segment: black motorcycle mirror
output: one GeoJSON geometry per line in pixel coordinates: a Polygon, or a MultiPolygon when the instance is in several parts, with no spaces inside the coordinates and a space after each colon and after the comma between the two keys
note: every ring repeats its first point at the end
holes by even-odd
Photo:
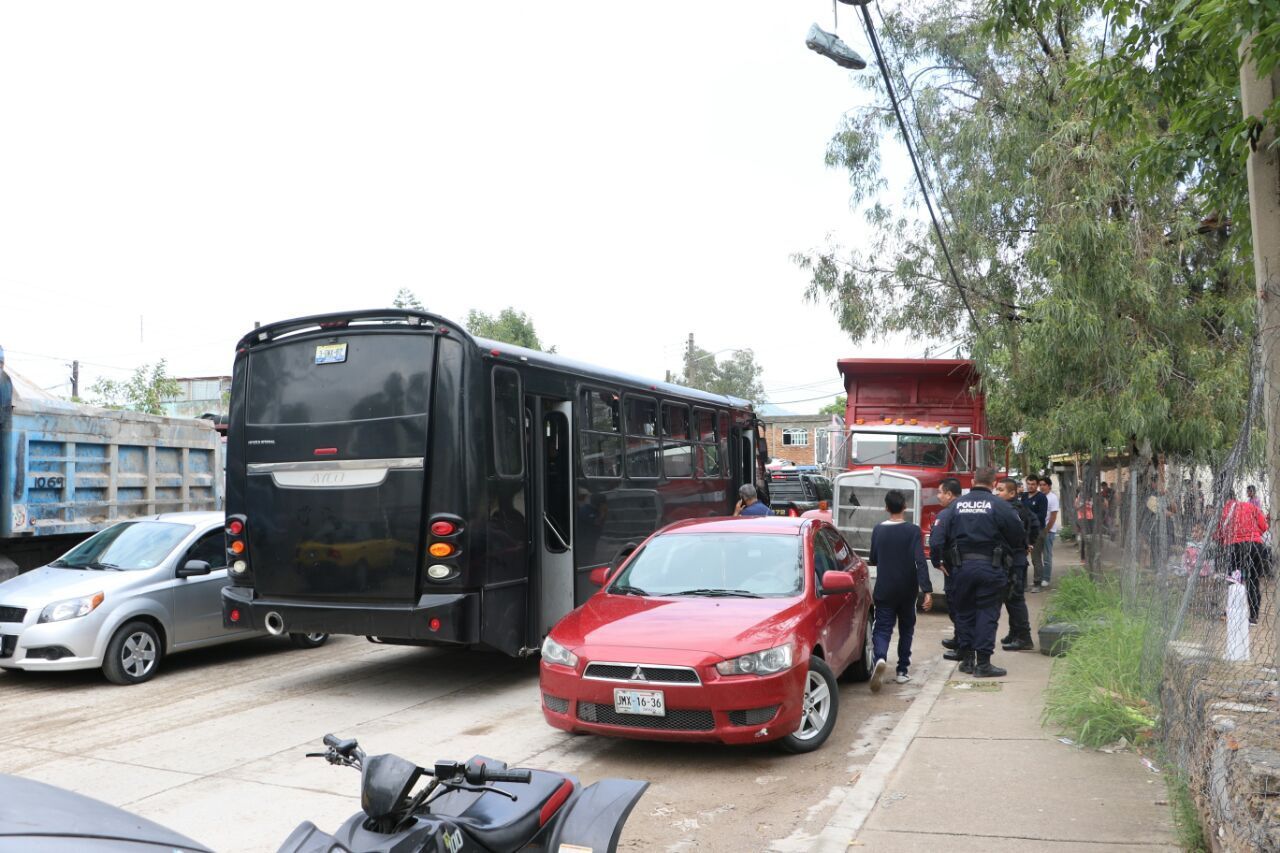
{"type": "Polygon", "coordinates": [[[361,800],[362,809],[368,817],[376,820],[392,815],[406,799],[422,773],[422,768],[392,753],[367,757],[364,761],[362,769],[361,800]]]}

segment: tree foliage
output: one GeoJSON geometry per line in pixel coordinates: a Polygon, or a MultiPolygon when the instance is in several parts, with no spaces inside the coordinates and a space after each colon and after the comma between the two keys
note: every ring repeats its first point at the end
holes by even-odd
{"type": "MultiPolygon", "coordinates": [[[[827,162],[849,172],[854,201],[864,208],[868,228],[855,249],[831,245],[796,259],[811,274],[809,297],[828,301],[855,341],[901,331],[957,342],[979,363],[995,428],[1026,430],[1031,451],[1092,450],[1148,439],[1156,450],[1195,451],[1224,446],[1237,428],[1246,393],[1254,310],[1246,254],[1210,203],[1209,174],[1234,182],[1233,159],[1202,138],[1195,149],[1190,128],[1227,130],[1220,109],[1180,124],[1168,117],[1173,101],[1143,97],[1138,55],[1144,42],[1107,15],[1157,26],[1138,5],[994,0],[985,7],[950,1],[885,15],[880,34],[935,201],[941,209],[961,282],[953,284],[914,190],[897,199],[887,194],[880,147],[897,129],[878,75],[855,78],[878,95],[874,105],[852,112],[829,146],[827,162]],[[1124,80],[1118,80],[1116,32],[1133,39],[1124,80]]],[[[1237,69],[1217,51],[1215,74],[1225,82],[1237,69]]],[[[1165,6],[1200,9],[1223,0],[1170,0],[1165,6]]]]}
{"type": "Polygon", "coordinates": [[[818,414],[823,415],[834,415],[838,416],[843,420],[847,410],[847,395],[838,395],[833,402],[819,409],[818,414]]]}
{"type": "Polygon", "coordinates": [[[107,408],[137,411],[155,415],[166,414],[162,403],[178,398],[181,390],[179,384],[167,374],[166,360],[162,359],[153,365],[144,365],[137,368],[129,380],[123,381],[100,378],[88,388],[94,404],[107,408]]]}
{"type": "Polygon", "coordinates": [[[402,287],[397,292],[393,300],[392,307],[399,309],[409,309],[421,311],[425,311],[425,308],[417,296],[411,289],[402,287]]]}
{"type": "Polygon", "coordinates": [[[683,371],[672,380],[677,384],[713,393],[737,397],[756,403],[763,402],[764,390],[761,378],[764,369],[756,362],[754,351],[749,349],[733,351],[727,358],[718,358],[714,354],[692,344],[686,350],[683,371]]]}
{"type": "MultiPolygon", "coordinates": [[[[535,350],[544,350],[543,346],[536,332],[532,319],[526,314],[511,307],[506,307],[495,316],[475,309],[469,311],[465,324],[468,331],[474,335],[535,350]]],[[[554,353],[556,349],[553,345],[544,351],[554,353]]]]}

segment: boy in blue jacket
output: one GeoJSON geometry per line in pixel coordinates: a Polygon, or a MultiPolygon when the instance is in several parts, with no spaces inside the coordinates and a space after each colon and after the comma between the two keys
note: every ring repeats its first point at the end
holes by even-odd
{"type": "Polygon", "coordinates": [[[924,554],[921,530],[917,525],[905,521],[906,498],[899,490],[890,490],[885,496],[885,506],[891,518],[876,525],[872,532],[868,562],[878,568],[873,594],[875,623],[873,631],[874,661],[870,683],[871,691],[878,692],[881,688],[887,667],[885,660],[896,622],[899,636],[896,683],[903,684],[910,680],[909,670],[912,640],[916,618],[915,611],[918,591],[925,591],[923,609],[929,611],[932,605],[932,587],[924,554]]]}

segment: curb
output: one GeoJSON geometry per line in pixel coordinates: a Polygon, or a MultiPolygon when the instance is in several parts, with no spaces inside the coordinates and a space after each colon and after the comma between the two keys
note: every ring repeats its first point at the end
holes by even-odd
{"type": "Polygon", "coordinates": [[[845,788],[842,800],[822,831],[815,836],[809,849],[813,853],[844,853],[852,843],[886,788],[889,780],[935,704],[956,666],[955,662],[945,661],[939,655],[937,663],[919,694],[890,734],[879,747],[870,762],[853,785],[845,788]]]}

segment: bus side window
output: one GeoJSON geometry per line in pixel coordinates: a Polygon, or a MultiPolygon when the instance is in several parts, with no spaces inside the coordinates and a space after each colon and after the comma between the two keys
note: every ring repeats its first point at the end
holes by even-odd
{"type": "Polygon", "coordinates": [[[582,389],[581,393],[580,440],[584,476],[598,478],[619,478],[622,473],[621,407],[618,393],[596,389],[582,389]]]}
{"type": "Polygon", "coordinates": [[[494,454],[496,473],[501,477],[517,478],[523,476],[524,467],[523,413],[519,373],[509,368],[495,367],[492,374],[493,396],[494,454]]]}
{"type": "Polygon", "coordinates": [[[656,400],[628,394],[625,398],[625,429],[627,437],[626,472],[628,478],[657,478],[659,474],[658,406],[656,400]]]}
{"type": "Polygon", "coordinates": [[[699,443],[698,477],[717,479],[723,476],[723,464],[721,448],[716,428],[716,414],[708,409],[694,409],[694,436],[699,443]]]}

